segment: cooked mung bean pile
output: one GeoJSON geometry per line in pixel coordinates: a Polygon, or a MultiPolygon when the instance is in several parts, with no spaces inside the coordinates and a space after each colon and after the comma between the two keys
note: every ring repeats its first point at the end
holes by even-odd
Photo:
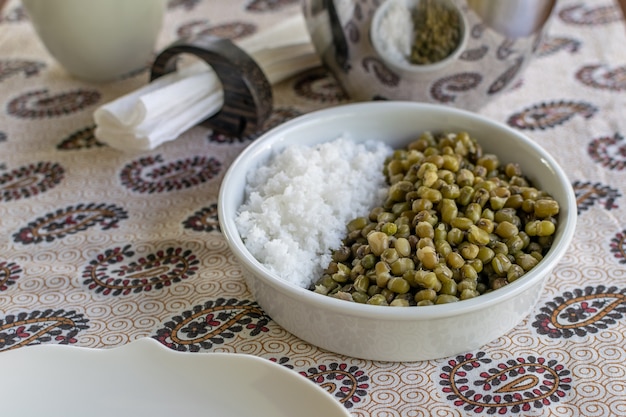
{"type": "Polygon", "coordinates": [[[460,18],[458,12],[446,6],[439,1],[433,0],[424,0],[419,2],[413,14],[414,35],[410,58],[410,63],[422,65],[435,63],[444,59],[450,55],[457,47],[461,38],[461,28],[460,18]]]}
{"type": "Polygon", "coordinates": [[[484,153],[479,143],[464,132],[434,135],[426,132],[402,150],[397,150],[387,159],[383,170],[389,186],[385,204],[373,208],[368,216],[355,218],[347,224],[347,233],[342,245],[332,252],[332,260],[320,278],[311,289],[318,293],[360,303],[397,306],[425,306],[469,299],[502,287],[520,278],[540,261],[550,248],[558,224],[559,204],[547,193],[533,186],[516,163],[502,164],[496,155],[484,153]]]}

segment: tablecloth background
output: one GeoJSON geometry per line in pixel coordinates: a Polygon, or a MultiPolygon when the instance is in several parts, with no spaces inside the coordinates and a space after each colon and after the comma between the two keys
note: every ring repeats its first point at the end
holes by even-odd
{"type": "MultiPolygon", "coordinates": [[[[570,250],[548,279],[546,290],[531,314],[512,331],[477,350],[438,360],[409,363],[373,362],[322,351],[287,333],[258,307],[247,290],[239,268],[218,228],[216,205],[220,181],[231,162],[257,135],[237,139],[214,133],[203,127],[194,127],[175,141],[143,154],[127,154],[102,145],[94,138],[92,112],[100,105],[147,83],[149,67],[112,84],[92,84],[69,77],[44,50],[18,0],[7,2],[0,17],[0,352],[40,344],[65,344],[96,348],[113,348],[143,337],[154,338],[172,349],[197,352],[234,352],[252,354],[275,361],[324,387],[355,416],[474,416],[498,414],[529,416],[626,416],[626,225],[624,193],[626,154],[626,26],[616,2],[560,0],[541,50],[516,87],[485,106],[480,113],[522,131],[551,152],[565,170],[578,196],[578,227],[570,250]]],[[[203,31],[235,39],[247,36],[301,10],[298,2],[291,0],[170,0],[158,50],[183,35],[203,31]]],[[[331,75],[321,66],[274,86],[274,111],[264,130],[305,112],[350,102],[331,75]]]]}

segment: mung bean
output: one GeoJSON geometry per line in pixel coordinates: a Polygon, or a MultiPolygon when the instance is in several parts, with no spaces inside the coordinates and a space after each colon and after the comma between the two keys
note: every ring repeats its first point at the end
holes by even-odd
{"type": "Polygon", "coordinates": [[[452,302],[473,298],[501,287],[521,278],[541,261],[551,246],[558,226],[559,203],[533,185],[524,177],[520,166],[514,163],[503,164],[493,155],[484,153],[479,144],[466,133],[434,135],[426,131],[404,149],[396,150],[383,167],[389,185],[388,194],[383,204],[371,209],[367,215],[356,218],[348,223],[343,244],[332,252],[332,260],[311,290],[343,300],[376,305],[422,306],[452,302]]]}

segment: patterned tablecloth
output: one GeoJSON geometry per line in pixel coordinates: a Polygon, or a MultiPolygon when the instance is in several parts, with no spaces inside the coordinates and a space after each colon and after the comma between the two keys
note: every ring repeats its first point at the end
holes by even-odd
{"type": "MultiPolygon", "coordinates": [[[[561,0],[540,53],[516,87],[485,106],[480,113],[519,129],[550,151],[567,172],[578,199],[578,229],[570,250],[549,279],[545,292],[530,315],[509,333],[475,351],[439,360],[411,363],[371,362],[322,351],[288,334],[259,308],[245,286],[240,269],[219,230],[215,207],[220,181],[231,162],[255,137],[231,138],[197,126],[174,141],[144,154],[126,154],[103,145],[94,138],[92,112],[100,105],[147,83],[148,69],[111,84],[90,84],[69,77],[42,48],[18,0],[5,5],[0,24],[0,352],[40,344],[62,344],[98,348],[113,348],[148,336],[175,350],[198,352],[235,352],[256,355],[278,362],[325,388],[355,416],[477,416],[498,414],[528,416],[626,416],[626,81],[626,28],[616,2],[561,0]]],[[[233,38],[247,36],[301,10],[296,0],[170,0],[159,48],[188,33],[207,32],[233,38]]],[[[316,68],[274,86],[274,109],[265,129],[312,110],[349,102],[334,79],[322,68],[316,68]]]]}

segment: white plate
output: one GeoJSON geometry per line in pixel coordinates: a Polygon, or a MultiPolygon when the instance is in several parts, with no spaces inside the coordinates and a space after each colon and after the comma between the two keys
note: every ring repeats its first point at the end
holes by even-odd
{"type": "Polygon", "coordinates": [[[181,415],[198,416],[235,417],[249,416],[262,417],[349,417],[347,410],[327,392],[296,372],[265,359],[250,355],[223,353],[184,353],[171,350],[152,339],[144,338],[118,348],[108,349],[96,349],[58,345],[31,346],[0,353],[0,392],[2,396],[2,415],[23,416],[69,416],[111,417],[132,416],[169,417],[181,415]]]}

